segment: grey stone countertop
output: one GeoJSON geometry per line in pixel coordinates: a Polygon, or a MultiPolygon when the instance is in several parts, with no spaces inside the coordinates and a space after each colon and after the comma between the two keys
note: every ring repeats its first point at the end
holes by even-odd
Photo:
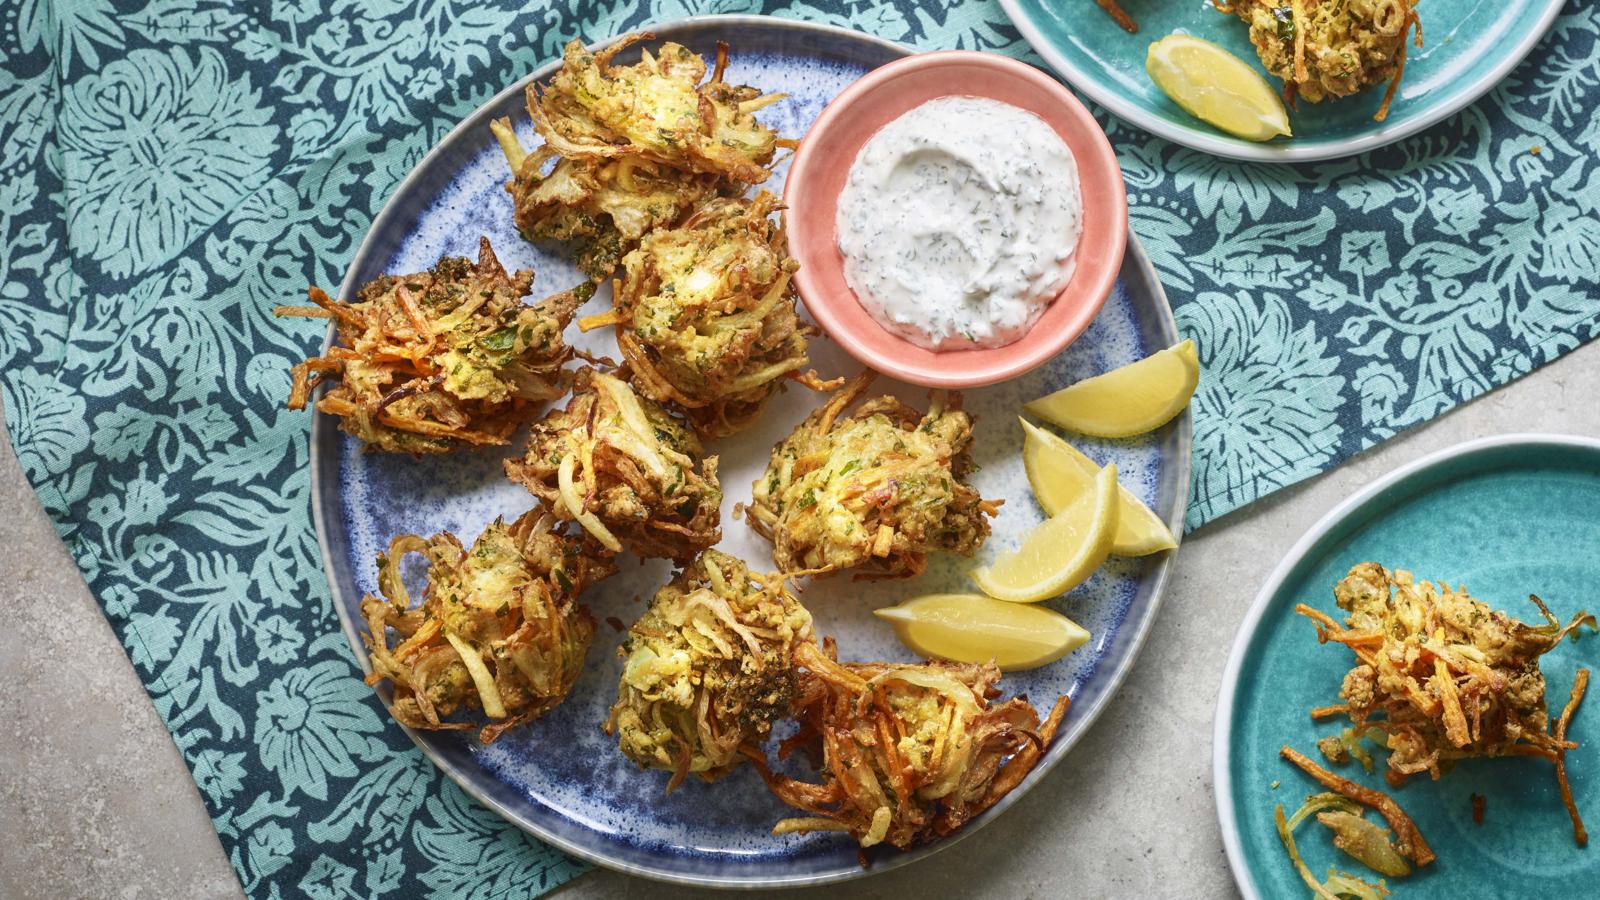
{"type": "MultiPolygon", "coordinates": [[[[1533,430],[1600,437],[1600,344],[1595,344],[1316,477],[1208,525],[1183,541],[1170,590],[1140,658],[1113,705],[1061,767],[1006,814],[953,849],[917,865],[844,886],[790,894],[795,897],[1217,897],[1234,895],[1213,806],[1210,751],[1213,709],[1227,650],[1244,612],[1275,563],[1324,512],[1370,480],[1430,452],[1479,436],[1533,430]]],[[[241,892],[185,767],[110,628],[21,474],[12,449],[0,439],[0,677],[0,821],[0,898],[204,898],[237,896],[241,892]]],[[[610,897],[655,898],[690,896],[691,891],[596,870],[549,895],[564,900],[610,897]]]]}

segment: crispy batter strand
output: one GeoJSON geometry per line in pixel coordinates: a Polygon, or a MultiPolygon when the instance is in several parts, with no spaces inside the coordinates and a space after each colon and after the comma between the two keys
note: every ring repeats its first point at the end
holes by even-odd
{"type": "Polygon", "coordinates": [[[1281,804],[1275,804],[1274,818],[1276,830],[1297,872],[1318,900],[1340,900],[1333,894],[1318,880],[1304,861],[1293,836],[1291,827],[1281,804]]]}
{"type": "Polygon", "coordinates": [[[1392,798],[1380,791],[1366,787],[1329,771],[1285,744],[1280,750],[1280,754],[1327,788],[1377,811],[1386,819],[1397,835],[1397,849],[1420,866],[1430,864],[1436,857],[1413,822],[1392,798]]]}
{"type": "Polygon", "coordinates": [[[1587,832],[1575,802],[1566,770],[1566,734],[1569,723],[1585,695],[1590,673],[1587,668],[1578,668],[1571,694],[1555,726],[1555,737],[1562,745],[1555,763],[1558,783],[1562,798],[1573,824],[1574,838],[1579,847],[1587,846],[1587,832]]]}
{"type": "Polygon", "coordinates": [[[1097,4],[1125,31],[1129,33],[1137,33],[1139,29],[1137,24],[1127,12],[1122,9],[1117,0],[1096,0],[1097,4]]]}

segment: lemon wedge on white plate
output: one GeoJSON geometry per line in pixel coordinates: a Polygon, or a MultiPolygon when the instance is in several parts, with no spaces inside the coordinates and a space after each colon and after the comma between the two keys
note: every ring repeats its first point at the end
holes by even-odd
{"type": "Polygon", "coordinates": [[[1012,672],[1036,668],[1057,660],[1090,640],[1090,634],[1073,620],[1046,607],[1011,603],[976,594],[935,594],[918,597],[894,606],[875,610],[876,615],[891,622],[902,644],[926,657],[964,663],[983,663],[993,660],[1002,671],[1012,672]]]}
{"type": "Polygon", "coordinates": [[[1199,383],[1199,363],[1194,340],[1186,340],[1136,362],[1082,381],[1026,404],[1024,411],[1075,432],[1103,438],[1122,438],[1150,432],[1178,416],[1188,404],[1199,383]]]}
{"type": "MultiPolygon", "coordinates": [[[[1083,494],[1092,490],[1099,466],[1063,438],[1022,419],[1025,436],[1023,455],[1025,470],[1036,499],[1047,515],[1054,516],[1083,494]]],[[[1119,506],[1118,523],[1111,554],[1121,556],[1142,556],[1174,548],[1178,545],[1167,525],[1124,486],[1118,485],[1119,506]]]]}
{"type": "Polygon", "coordinates": [[[1151,44],[1147,51],[1146,71],[1157,86],[1185,111],[1227,133],[1250,141],[1265,141],[1292,134],[1284,103],[1261,74],[1248,63],[1218,45],[1190,35],[1172,34],[1151,44]]]}
{"type": "Polygon", "coordinates": [[[1033,530],[1018,549],[1001,555],[989,566],[975,570],[973,576],[980,589],[993,598],[1014,602],[1036,602],[1065,593],[1088,579],[1110,554],[1117,530],[1120,507],[1115,465],[1108,465],[1096,474],[1093,489],[1082,494],[1065,508],[1033,530]]]}

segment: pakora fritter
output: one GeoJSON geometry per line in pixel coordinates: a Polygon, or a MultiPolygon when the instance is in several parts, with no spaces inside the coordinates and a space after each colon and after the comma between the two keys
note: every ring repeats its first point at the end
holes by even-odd
{"type": "Polygon", "coordinates": [[[751,425],[769,399],[791,378],[817,390],[837,387],[802,369],[808,364],[806,328],[798,317],[791,277],[798,265],[788,254],[783,228],[769,216],[782,206],[780,198],[762,190],[753,200],[730,198],[710,201],[679,227],[652,231],[625,257],[611,312],[579,321],[583,330],[615,324],[617,343],[632,372],[632,382],[644,396],[682,408],[704,438],[726,436],[751,425]]]}
{"type": "Polygon", "coordinates": [[[751,505],[743,512],[753,530],[773,541],[775,563],[786,573],[825,573],[861,566],[861,577],[911,577],[923,571],[930,550],[972,555],[990,532],[989,520],[1003,501],[985,500],[964,480],[971,469],[972,420],[959,407],[959,396],[935,393],[926,416],[889,395],[868,401],[848,417],[841,416],[870,386],[874,374],[866,371],[848,383],[774,448],[766,473],[754,485],[751,505]]]}
{"type": "Polygon", "coordinates": [[[1303,603],[1296,610],[1314,621],[1319,640],[1343,643],[1357,655],[1357,663],[1345,676],[1339,693],[1344,704],[1317,709],[1316,716],[1346,713],[1358,731],[1375,730],[1387,738],[1389,781],[1396,785],[1423,771],[1438,779],[1442,763],[1467,757],[1537,756],[1559,764],[1573,744],[1551,727],[1539,659],[1580,626],[1596,624],[1593,616],[1580,612],[1563,626],[1536,596],[1531,597],[1546,623],[1532,626],[1493,609],[1461,588],[1414,580],[1412,573],[1368,562],[1355,565],[1334,589],[1337,605],[1348,613],[1344,626],[1303,603]]]}
{"type": "Polygon", "coordinates": [[[623,753],[643,767],[672,771],[667,790],[675,789],[691,771],[710,781],[724,774],[741,760],[739,748],[766,740],[773,723],[788,713],[796,675],[792,661],[796,646],[813,641],[811,616],[786,589],[780,576],[751,574],[744,561],[711,549],[657,592],[647,612],[633,625],[619,652],[626,661],[605,731],[617,735],[623,753]]]}
{"type": "Polygon", "coordinates": [[[548,143],[530,155],[519,144],[508,118],[490,124],[510,164],[514,178],[505,187],[512,194],[517,228],[530,243],[542,240],[568,241],[576,244],[576,264],[591,278],[599,282],[609,276],[648,230],[674,224],[700,203],[727,191],[730,183],[713,175],[686,172],[637,156],[562,159],[548,143]]]}
{"type": "Polygon", "coordinates": [[[613,57],[633,44],[654,38],[649,32],[626,35],[604,49],[593,53],[575,39],[565,47],[563,65],[543,91],[530,84],[528,106],[538,132],[556,153],[568,159],[640,157],[685,172],[703,173],[747,184],[765,182],[777,147],[794,145],[757,120],[753,113],[784,98],[784,94],[764,94],[755,87],[726,84],[727,46],[720,43],[711,79],[702,84],[707,68],[704,58],[673,41],[663,43],[656,54],[642,49],[640,62],[631,66],[612,65],[613,57]]]}
{"type": "Polygon", "coordinates": [[[1266,69],[1284,82],[1284,98],[1292,104],[1298,96],[1317,103],[1327,97],[1345,97],[1385,81],[1389,84],[1374,120],[1383,121],[1403,73],[1406,58],[1408,33],[1416,25],[1415,44],[1422,47],[1422,31],[1413,0],[1234,0],[1230,3],[1215,0],[1217,9],[1237,16],[1250,26],[1249,37],[1266,69]]]}
{"type": "Polygon", "coordinates": [[[362,440],[368,449],[424,454],[445,452],[467,446],[505,443],[511,432],[543,402],[562,396],[569,380],[561,368],[573,355],[561,334],[577,308],[593,291],[588,285],[553,296],[531,306],[521,303],[533,283],[530,270],[508,275],[484,237],[476,266],[464,258],[446,256],[429,272],[378,278],[362,287],[355,302],[334,301],[314,286],[309,291],[312,307],[277,306],[277,315],[335,319],[338,341],[327,353],[295,365],[288,408],[302,410],[316,387],[325,380],[338,381],[316,404],[322,412],[340,417],[342,430],[362,440]]]}
{"type": "Polygon", "coordinates": [[[560,517],[577,522],[610,552],[620,552],[624,546],[639,556],[671,559],[684,564],[719,540],[721,490],[716,475],[717,457],[707,455],[691,427],[655,402],[638,396],[623,378],[586,368],[576,374],[572,397],[564,409],[554,410],[533,425],[523,458],[505,460],[505,469],[511,480],[522,484],[560,517]]]}
{"type": "Polygon", "coordinates": [[[480,739],[487,744],[509,729],[533,720],[566,699],[577,679],[594,632],[593,618],[575,599],[584,589],[616,571],[588,539],[555,530],[555,518],[534,509],[508,526],[497,519],[465,550],[454,534],[444,531],[428,539],[413,535],[397,536],[378,560],[380,597],[369,595],[361,603],[371,666],[368,685],[388,680],[393,685],[392,715],[405,726],[433,730],[470,729],[477,725],[453,716],[467,709],[478,709],[490,721],[480,729],[480,739]],[[410,553],[421,553],[430,564],[422,602],[415,606],[401,578],[400,561],[410,553]]]}
{"type": "Polygon", "coordinates": [[[995,704],[1000,671],[991,664],[930,664],[838,663],[830,640],[824,648],[810,642],[796,648],[796,661],[802,668],[792,709],[802,729],[780,746],[780,758],[803,746],[821,759],[822,784],[812,784],[772,772],[758,751],[747,750],[771,790],[786,803],[810,815],[779,822],[773,832],[848,831],[864,849],[884,842],[904,850],[949,834],[996,803],[1019,784],[1040,760],[1066,713],[1070,700],[1060,696],[1044,723],[1023,697],[995,704]]]}
{"type": "Polygon", "coordinates": [[[516,224],[526,239],[576,242],[578,265],[595,281],[606,278],[649,230],[671,226],[712,197],[738,195],[746,185],[765,181],[778,146],[794,146],[755,119],[754,112],[784,97],[724,82],[728,48],[719,44],[716,68],[706,84],[706,61],[685,47],[668,42],[655,55],[643,49],[640,62],[632,66],[611,66],[614,55],[651,34],[624,36],[605,50],[590,53],[577,39],[566,46],[564,64],[544,90],[529,84],[526,105],[544,144],[531,155],[523,148],[506,117],[490,123],[514,176],[507,186],[514,199],[516,224]]]}

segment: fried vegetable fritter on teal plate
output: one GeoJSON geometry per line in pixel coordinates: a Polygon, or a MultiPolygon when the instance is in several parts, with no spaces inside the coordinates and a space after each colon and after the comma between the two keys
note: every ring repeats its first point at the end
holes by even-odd
{"type": "Polygon", "coordinates": [[[1249,25],[1249,36],[1266,70],[1283,81],[1285,98],[1292,104],[1299,97],[1314,103],[1329,97],[1346,97],[1386,81],[1389,85],[1374,120],[1383,121],[1403,72],[1407,53],[1407,38],[1415,25],[1415,44],[1422,47],[1422,32],[1414,0],[1235,0],[1229,4],[1217,0],[1217,9],[1235,15],[1249,25]]]}

